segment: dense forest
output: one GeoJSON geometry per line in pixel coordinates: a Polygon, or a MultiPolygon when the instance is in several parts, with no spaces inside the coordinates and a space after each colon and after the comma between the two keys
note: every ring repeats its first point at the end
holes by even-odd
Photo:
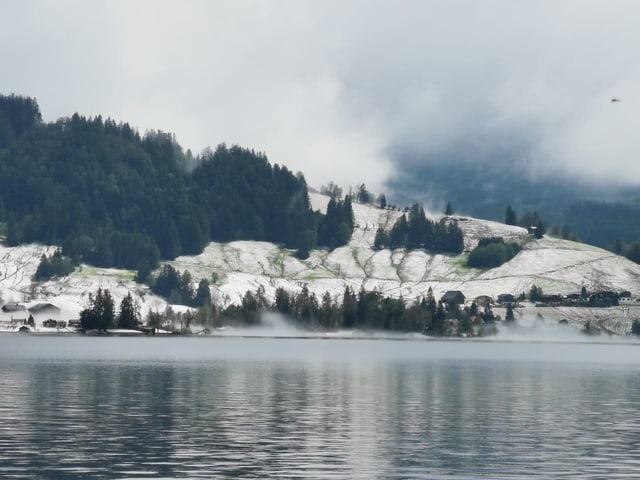
{"type": "Polygon", "coordinates": [[[16,245],[35,241],[63,246],[63,254],[77,262],[84,261],[98,266],[136,269],[142,281],[161,259],[172,259],[179,255],[200,253],[209,241],[230,241],[240,239],[271,241],[297,250],[299,256],[307,257],[309,249],[320,244],[332,248],[347,243],[353,229],[350,198],[338,201],[326,216],[311,210],[305,178],[277,164],[271,165],[265,155],[236,146],[221,145],[196,157],[182,149],[172,134],[154,130],[141,135],[129,125],[100,117],[86,118],[77,114],[51,123],[43,123],[36,99],[11,95],[0,97],[0,221],[5,224],[7,245],[16,245]]]}

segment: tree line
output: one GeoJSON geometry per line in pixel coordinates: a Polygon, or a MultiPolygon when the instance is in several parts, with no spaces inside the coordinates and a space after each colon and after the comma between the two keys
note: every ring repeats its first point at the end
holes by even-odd
{"type": "Polygon", "coordinates": [[[523,227],[533,234],[536,239],[542,239],[546,232],[546,227],[538,215],[537,211],[531,212],[527,212],[519,217],[509,204],[506,210],[505,215],[505,224],[510,225],[523,227]]]}
{"type": "Polygon", "coordinates": [[[464,236],[456,221],[445,217],[438,222],[427,219],[423,207],[416,203],[411,206],[407,214],[403,214],[395,223],[388,233],[381,225],[377,230],[374,241],[374,249],[390,248],[425,249],[443,253],[460,254],[464,248],[464,236]]]}
{"type": "MultiPolygon", "coordinates": [[[[319,298],[304,285],[298,293],[290,292],[282,288],[277,288],[273,302],[267,299],[264,288],[260,287],[255,291],[247,291],[239,304],[220,309],[214,305],[200,308],[196,311],[180,316],[182,327],[188,330],[195,322],[202,328],[219,327],[225,325],[245,327],[260,326],[264,313],[272,313],[281,315],[297,328],[308,331],[335,331],[346,329],[369,331],[375,330],[410,333],[419,333],[435,336],[455,336],[463,334],[488,335],[495,333],[494,323],[501,318],[494,315],[490,306],[480,308],[474,303],[465,308],[436,301],[430,289],[426,296],[410,303],[401,298],[387,297],[380,292],[360,290],[356,292],[350,287],[346,287],[342,295],[335,297],[328,291],[319,298]]],[[[166,315],[151,311],[146,319],[150,325],[159,326],[165,321],[177,318],[170,309],[166,315]]]]}
{"type": "Polygon", "coordinates": [[[192,286],[193,279],[188,269],[181,273],[169,264],[165,264],[151,282],[151,288],[152,292],[165,298],[172,304],[179,304],[194,307],[200,307],[212,304],[210,290],[210,282],[206,279],[199,280],[196,290],[192,286]]]}
{"type": "Polygon", "coordinates": [[[140,324],[140,314],[139,309],[130,293],[122,299],[117,314],[115,310],[115,303],[108,289],[99,288],[95,294],[90,294],[89,301],[90,305],[80,312],[80,317],[81,327],[87,330],[91,330],[106,331],[113,328],[132,329],[138,328],[140,324]]]}

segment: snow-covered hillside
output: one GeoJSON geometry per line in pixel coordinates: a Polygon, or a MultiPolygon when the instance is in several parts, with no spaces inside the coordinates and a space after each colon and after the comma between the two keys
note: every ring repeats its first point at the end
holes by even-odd
{"type": "MultiPolygon", "coordinates": [[[[474,247],[481,237],[496,236],[518,241],[523,245],[522,251],[509,262],[495,269],[484,271],[466,268],[466,253],[458,256],[431,254],[425,251],[372,250],[376,229],[381,225],[389,229],[402,213],[354,203],[355,231],[349,244],[333,251],[315,250],[304,262],[294,257],[294,252],[266,242],[238,241],[226,244],[210,243],[201,255],[177,258],[170,263],[179,270],[189,270],[195,281],[217,275],[218,283],[211,289],[214,302],[222,306],[240,302],[246,291],[264,287],[267,298],[273,299],[278,286],[296,292],[305,285],[319,297],[327,291],[336,299],[341,299],[346,285],[354,289],[379,290],[384,296],[402,297],[408,301],[421,298],[431,287],[437,299],[448,290],[461,290],[469,300],[483,294],[495,297],[503,293],[519,294],[528,291],[534,283],[548,293],[578,293],[583,285],[590,291],[608,289],[617,291],[628,290],[640,296],[640,266],[602,249],[574,242],[548,237],[533,241],[524,229],[493,222],[463,217],[455,217],[464,233],[466,252],[474,247]]],[[[3,303],[10,301],[35,302],[46,300],[63,308],[64,314],[76,319],[79,311],[87,305],[88,294],[94,292],[98,287],[109,288],[117,302],[129,291],[136,297],[144,314],[150,310],[164,310],[166,303],[133,280],[133,273],[84,266],[61,280],[34,285],[30,280],[43,253],[51,253],[52,248],[34,245],[14,248],[0,247],[0,286],[3,303]]],[[[309,194],[314,209],[325,210],[328,198],[318,194],[309,194]]],[[[553,315],[580,323],[587,320],[574,313],[566,316],[561,312],[553,315]]],[[[625,314],[611,314],[617,321],[636,307],[628,307],[625,314]]],[[[627,327],[619,326],[616,330],[624,331],[627,327]]]]}
{"type": "MultiPolygon", "coordinates": [[[[640,265],[601,249],[578,243],[549,237],[539,240],[532,240],[524,229],[499,223],[463,217],[456,217],[465,235],[465,249],[470,251],[482,237],[497,236],[521,242],[524,248],[514,259],[498,268],[486,271],[466,268],[466,254],[458,256],[431,254],[425,251],[386,250],[376,251],[372,249],[376,229],[381,225],[390,228],[402,212],[354,204],[355,230],[350,244],[330,252],[323,250],[312,251],[308,260],[300,261],[290,252],[268,243],[239,241],[226,244],[211,243],[202,254],[194,257],[180,257],[171,263],[180,270],[188,269],[196,278],[209,277],[214,270],[221,275],[222,281],[215,289],[214,295],[217,302],[224,305],[238,302],[247,290],[263,285],[268,297],[272,297],[277,287],[282,286],[291,290],[299,289],[304,285],[319,296],[327,290],[337,297],[341,296],[347,284],[357,290],[363,287],[368,290],[377,289],[383,294],[412,300],[421,297],[431,287],[436,297],[451,289],[461,290],[468,298],[484,295],[496,296],[502,293],[520,294],[536,284],[547,293],[578,293],[583,285],[590,290],[610,289],[618,291],[627,290],[640,294],[640,265]]],[[[326,207],[327,197],[311,193],[312,206],[318,210],[326,207]]]]}
{"type": "MultiPolygon", "coordinates": [[[[55,251],[56,247],[33,244],[10,248],[0,245],[0,305],[15,301],[28,307],[38,303],[49,302],[60,308],[59,320],[77,319],[81,310],[89,305],[89,294],[94,294],[98,288],[109,289],[117,305],[130,292],[137,300],[143,313],[152,310],[163,311],[167,305],[165,301],[149,292],[148,287],[134,283],[135,272],[112,269],[102,269],[84,265],[80,266],[71,274],[60,279],[39,283],[31,281],[43,254],[50,255],[55,251]]],[[[0,311],[0,319],[9,320],[11,315],[0,311]]]]}

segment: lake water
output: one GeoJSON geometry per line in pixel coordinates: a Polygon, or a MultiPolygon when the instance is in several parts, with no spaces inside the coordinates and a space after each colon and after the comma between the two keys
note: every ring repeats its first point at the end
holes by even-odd
{"type": "Polygon", "coordinates": [[[159,478],[474,479],[560,478],[581,479],[639,478],[640,472],[640,344],[533,343],[482,341],[426,341],[258,338],[104,338],[15,336],[0,336],[0,478],[159,478]]]}

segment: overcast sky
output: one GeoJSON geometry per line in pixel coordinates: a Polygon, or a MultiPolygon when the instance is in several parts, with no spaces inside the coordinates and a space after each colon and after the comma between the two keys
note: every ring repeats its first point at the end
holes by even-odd
{"type": "Polygon", "coordinates": [[[533,165],[638,184],[640,83],[640,1],[426,1],[240,1],[85,1],[0,1],[0,93],[36,96],[47,122],[77,112],[89,116],[100,114],[131,123],[141,131],[159,129],[175,133],[181,144],[197,153],[207,146],[235,143],[265,152],[272,161],[304,173],[310,185],[318,187],[331,179],[344,186],[364,182],[378,193],[396,169],[437,155],[463,143],[472,162],[474,148],[488,156],[506,150],[533,165]]]}

